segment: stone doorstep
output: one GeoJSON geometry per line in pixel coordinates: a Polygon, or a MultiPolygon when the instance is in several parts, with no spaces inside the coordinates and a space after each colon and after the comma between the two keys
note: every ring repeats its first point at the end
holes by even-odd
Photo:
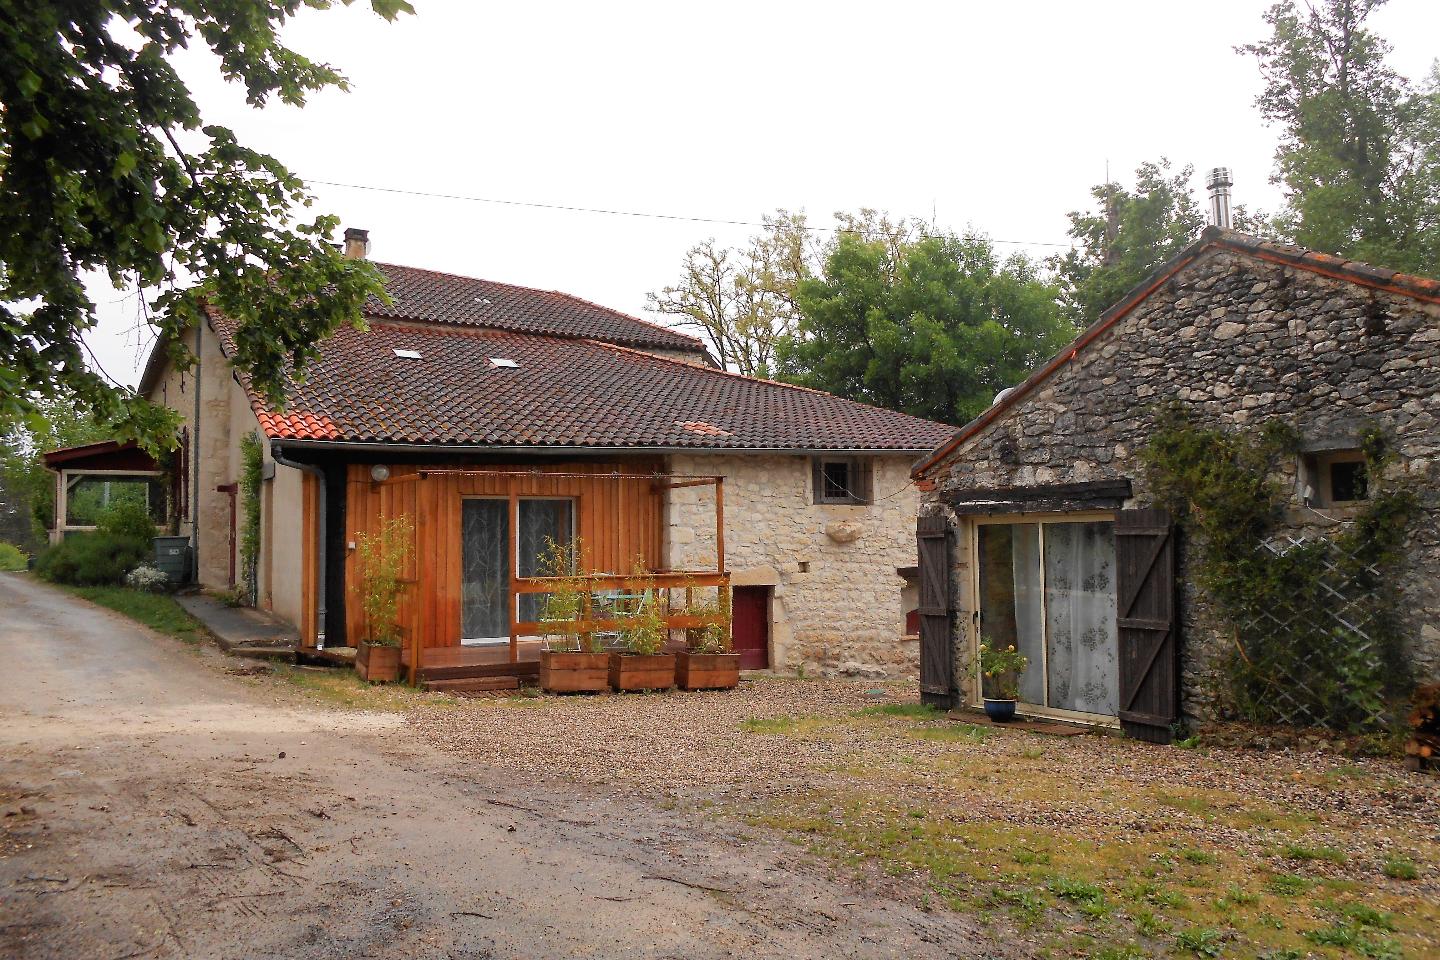
{"type": "Polygon", "coordinates": [[[248,608],[231,608],[203,594],[193,593],[178,595],[175,599],[184,610],[200,622],[214,638],[223,651],[232,656],[293,661],[298,643],[298,633],[288,624],[265,612],[248,608]]]}
{"type": "MultiPolygon", "coordinates": [[[[1024,732],[1066,737],[1084,735],[1096,732],[1098,728],[1090,725],[1030,719],[1017,715],[1015,719],[1004,723],[997,723],[989,718],[983,711],[963,708],[946,711],[946,718],[973,725],[1011,729],[1024,732]]],[[[1100,729],[1103,734],[1111,731],[1100,729]]]]}

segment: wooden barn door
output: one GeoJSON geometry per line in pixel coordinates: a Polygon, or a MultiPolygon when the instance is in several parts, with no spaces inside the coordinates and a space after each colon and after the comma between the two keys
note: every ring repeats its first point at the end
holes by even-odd
{"type": "Polygon", "coordinates": [[[945,708],[952,707],[953,667],[950,577],[952,535],[946,517],[919,517],[917,525],[917,538],[919,567],[920,685],[922,702],[945,708]]]}
{"type": "Polygon", "coordinates": [[[1121,727],[1128,736],[1158,743],[1170,743],[1173,724],[1179,719],[1179,638],[1175,582],[1176,560],[1175,536],[1169,513],[1159,509],[1119,510],[1115,523],[1118,580],[1117,584],[1120,710],[1121,727]]]}

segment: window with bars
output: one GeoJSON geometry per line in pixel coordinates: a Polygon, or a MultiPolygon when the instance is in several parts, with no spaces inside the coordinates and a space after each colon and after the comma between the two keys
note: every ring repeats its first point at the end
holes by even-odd
{"type": "Polygon", "coordinates": [[[871,462],[865,458],[851,457],[817,457],[812,460],[813,499],[816,504],[869,504],[873,499],[871,462]]]}

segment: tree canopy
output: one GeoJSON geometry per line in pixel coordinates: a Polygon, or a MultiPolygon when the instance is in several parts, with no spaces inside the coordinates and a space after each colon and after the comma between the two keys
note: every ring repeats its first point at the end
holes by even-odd
{"type": "Polygon", "coordinates": [[[1166,158],[1142,164],[1136,171],[1133,191],[1114,181],[1097,185],[1090,190],[1097,205],[1094,210],[1069,212],[1070,227],[1067,234],[1079,244],[1065,254],[1051,259],[1050,264],[1060,283],[1067,315],[1080,326],[1086,326],[1152,272],[1194,240],[1205,225],[1205,217],[1190,186],[1194,168],[1188,165],[1175,172],[1166,158]]]}
{"type": "Polygon", "coordinates": [[[1430,274],[1440,272],[1440,67],[1434,67],[1420,91],[1385,63],[1391,46],[1365,26],[1368,16],[1386,0],[1315,0],[1300,7],[1288,0],[1273,5],[1265,15],[1272,36],[1261,42],[1236,49],[1257,59],[1265,85],[1256,103],[1265,121],[1281,129],[1274,178],[1286,191],[1286,205],[1273,220],[1276,233],[1300,245],[1397,269],[1430,274]]]}
{"type": "MultiPolygon", "coordinates": [[[[170,58],[197,40],[210,48],[227,80],[243,84],[249,105],[258,108],[273,100],[299,106],[314,91],[348,84],[330,65],[314,62],[282,44],[278,31],[302,8],[328,8],[332,0],[82,0],[70,3],[0,0],[0,371],[0,428],[44,415],[46,399],[76,403],[120,437],[138,437],[157,447],[171,441],[172,415],[108,380],[86,362],[82,333],[96,324],[96,308],[84,291],[87,272],[105,273],[116,286],[138,289],[151,323],[183,367],[193,361],[178,334],[200,321],[206,303],[222,310],[237,323],[234,361],[273,402],[282,403],[286,371],[303,369],[319,341],[345,322],[358,323],[364,299],[384,292],[373,265],[344,259],[327,241],[338,222],[330,216],[300,217],[312,201],[303,184],[275,158],[247,148],[226,127],[208,125],[170,58]]],[[[369,0],[375,12],[388,20],[412,9],[407,0],[369,0]]]]}
{"type": "Polygon", "coordinates": [[[675,318],[678,326],[696,329],[706,340],[721,366],[747,375],[768,376],[773,372],[778,341],[793,334],[799,316],[794,294],[800,280],[810,275],[819,249],[804,214],[781,210],[763,217],[764,229],[741,248],[721,248],[712,237],[694,246],[685,255],[680,282],[646,295],[652,312],[675,318]]]}
{"type": "Polygon", "coordinates": [[[874,216],[837,235],[817,276],[799,282],[796,301],[801,314],[796,335],[781,342],[779,352],[781,374],[788,380],[857,400],[952,424],[964,423],[988,407],[998,391],[1014,384],[1071,338],[1075,329],[1064,317],[1057,301],[1058,292],[1031,260],[1019,255],[1002,261],[986,238],[926,235],[919,223],[894,224],[874,216]]]}

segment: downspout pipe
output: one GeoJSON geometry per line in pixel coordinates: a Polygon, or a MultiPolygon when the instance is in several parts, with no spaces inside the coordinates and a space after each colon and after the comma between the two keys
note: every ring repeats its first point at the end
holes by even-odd
{"type": "Polygon", "coordinates": [[[316,551],[317,619],[315,636],[317,649],[324,649],[326,638],[325,630],[326,622],[328,585],[326,548],[328,536],[326,490],[327,480],[324,470],[316,465],[287,459],[279,440],[271,440],[271,455],[274,462],[281,465],[298,469],[316,478],[317,482],[317,540],[316,551]]]}
{"type": "Polygon", "coordinates": [[[203,333],[205,324],[202,320],[196,324],[194,353],[195,357],[193,391],[194,395],[193,426],[191,439],[190,490],[191,551],[192,577],[194,583],[199,584],[200,508],[201,427],[202,407],[201,391],[203,368],[203,333]]]}

